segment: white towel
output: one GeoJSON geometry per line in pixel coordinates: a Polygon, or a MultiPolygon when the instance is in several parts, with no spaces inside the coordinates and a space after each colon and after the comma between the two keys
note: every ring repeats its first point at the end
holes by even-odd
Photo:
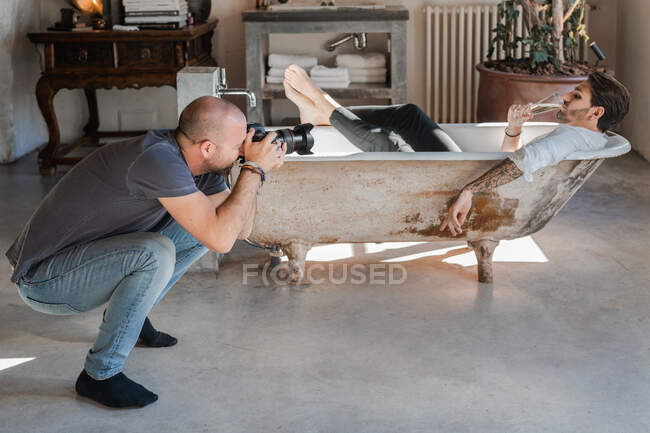
{"type": "Polygon", "coordinates": [[[322,78],[332,80],[342,80],[344,81],[349,79],[349,72],[347,68],[329,68],[321,65],[317,65],[312,68],[310,72],[311,79],[322,78]]]}
{"type": "Polygon", "coordinates": [[[350,77],[350,81],[353,83],[386,83],[387,81],[385,76],[379,77],[367,77],[367,76],[351,74],[350,77]]]}
{"type": "MultiPolygon", "coordinates": [[[[270,68],[267,75],[269,76],[280,77],[284,77],[284,73],[286,69],[287,68],[277,68],[274,67],[270,68]]],[[[305,69],[307,73],[309,73],[311,68],[302,68],[305,69]]]]}
{"type": "Polygon", "coordinates": [[[344,80],[320,79],[312,79],[313,81],[318,87],[326,89],[331,88],[345,88],[349,87],[350,83],[349,79],[344,80]]]}
{"type": "Polygon", "coordinates": [[[284,75],[285,68],[277,68],[271,67],[273,68],[270,68],[267,75],[269,76],[276,77],[283,77],[284,75]]]}
{"type": "Polygon", "coordinates": [[[281,68],[283,69],[292,64],[296,64],[304,68],[310,68],[317,65],[317,58],[313,56],[290,55],[286,54],[281,54],[271,53],[268,59],[268,63],[271,68],[281,68]]]}
{"type": "Polygon", "coordinates": [[[349,73],[352,74],[361,75],[371,77],[383,76],[385,77],[387,72],[387,68],[349,68],[349,73]]]}
{"type": "Polygon", "coordinates": [[[381,83],[386,82],[386,78],[387,68],[351,68],[349,70],[351,82],[366,83],[381,83]]]}
{"type": "Polygon", "coordinates": [[[367,53],[365,54],[345,54],[337,55],[336,62],[338,66],[352,68],[381,68],[386,66],[386,58],[384,54],[380,53],[367,53]]]}
{"type": "Polygon", "coordinates": [[[283,82],[284,78],[283,76],[275,76],[267,75],[266,78],[266,82],[269,84],[280,84],[283,82]]]}

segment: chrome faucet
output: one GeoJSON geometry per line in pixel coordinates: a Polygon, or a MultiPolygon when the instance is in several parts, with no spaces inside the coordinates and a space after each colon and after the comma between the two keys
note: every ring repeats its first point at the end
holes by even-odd
{"type": "Polygon", "coordinates": [[[243,95],[247,96],[250,107],[255,108],[256,106],[256,97],[254,93],[248,89],[238,88],[232,89],[228,88],[226,77],[226,71],[224,67],[219,67],[221,68],[217,68],[217,83],[215,91],[215,96],[220,98],[224,95],[243,95]]]}
{"type": "Polygon", "coordinates": [[[364,50],[367,46],[367,33],[363,32],[364,33],[350,33],[333,40],[329,41],[326,47],[327,51],[331,52],[335,50],[339,46],[352,39],[356,50],[364,50]]]}

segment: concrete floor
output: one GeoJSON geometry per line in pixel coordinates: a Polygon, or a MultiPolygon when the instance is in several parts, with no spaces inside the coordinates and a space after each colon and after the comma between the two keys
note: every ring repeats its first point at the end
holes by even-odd
{"type": "MultiPolygon", "coordinates": [[[[73,387],[100,320],[101,309],[78,316],[54,317],[36,313],[23,304],[9,280],[9,265],[0,259],[0,359],[36,358],[0,372],[0,432],[270,432],[627,432],[650,432],[650,282],[649,257],[650,166],[635,153],[606,162],[556,217],[533,238],[549,262],[497,261],[493,286],[476,283],[476,268],[442,262],[469,252],[465,247],[401,263],[409,274],[402,285],[317,284],[294,286],[264,286],[260,278],[242,284],[242,263],[263,263],[266,255],[240,244],[223,263],[219,274],[195,273],[186,275],[151,315],[154,324],[180,338],[177,346],[167,349],[134,348],[124,372],[160,395],[158,402],[141,410],[113,411],[77,397],[73,387]]],[[[0,249],[4,252],[37,203],[57,179],[37,176],[34,155],[17,164],[0,167],[0,187],[4,197],[0,217],[0,249]]],[[[441,244],[419,244],[335,261],[337,273],[348,263],[372,263],[441,248],[441,244]]]]}

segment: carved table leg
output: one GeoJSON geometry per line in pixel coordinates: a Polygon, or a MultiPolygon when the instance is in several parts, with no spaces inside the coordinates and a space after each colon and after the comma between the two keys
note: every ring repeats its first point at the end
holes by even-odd
{"type": "Polygon", "coordinates": [[[303,279],[304,274],[306,253],[312,248],[310,244],[295,242],[287,245],[283,245],[282,249],[287,255],[289,263],[289,283],[296,283],[303,279]]]}
{"type": "Polygon", "coordinates": [[[478,266],[478,281],[482,283],[493,283],[492,260],[493,253],[499,242],[497,241],[486,239],[476,241],[468,241],[468,245],[473,249],[477,258],[478,266]]]}
{"type": "Polygon", "coordinates": [[[49,134],[49,139],[48,143],[44,149],[39,152],[39,163],[40,173],[44,175],[50,175],[55,173],[56,165],[53,160],[56,154],[57,149],[60,145],[60,134],[53,101],[54,97],[57,92],[52,86],[50,81],[45,77],[41,77],[38,82],[36,88],[36,96],[39,107],[47,125],[49,134]]]}
{"type": "Polygon", "coordinates": [[[88,122],[84,128],[85,135],[93,138],[93,144],[98,145],[99,143],[99,138],[97,134],[99,126],[98,106],[97,101],[96,90],[93,88],[85,88],[84,91],[87,101],[88,105],[89,115],[88,122]]]}

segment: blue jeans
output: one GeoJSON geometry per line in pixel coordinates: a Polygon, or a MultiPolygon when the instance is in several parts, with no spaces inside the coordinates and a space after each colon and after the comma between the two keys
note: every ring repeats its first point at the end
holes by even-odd
{"type": "Polygon", "coordinates": [[[37,311],[49,314],[64,315],[76,314],[94,309],[108,303],[95,343],[87,355],[84,368],[89,375],[98,380],[109,378],[122,371],[123,364],[137,341],[144,321],[150,311],[194,262],[207,252],[206,248],[167,214],[166,219],[151,232],[137,232],[119,235],[67,248],[40,263],[19,281],[18,291],[25,303],[37,311]]]}

